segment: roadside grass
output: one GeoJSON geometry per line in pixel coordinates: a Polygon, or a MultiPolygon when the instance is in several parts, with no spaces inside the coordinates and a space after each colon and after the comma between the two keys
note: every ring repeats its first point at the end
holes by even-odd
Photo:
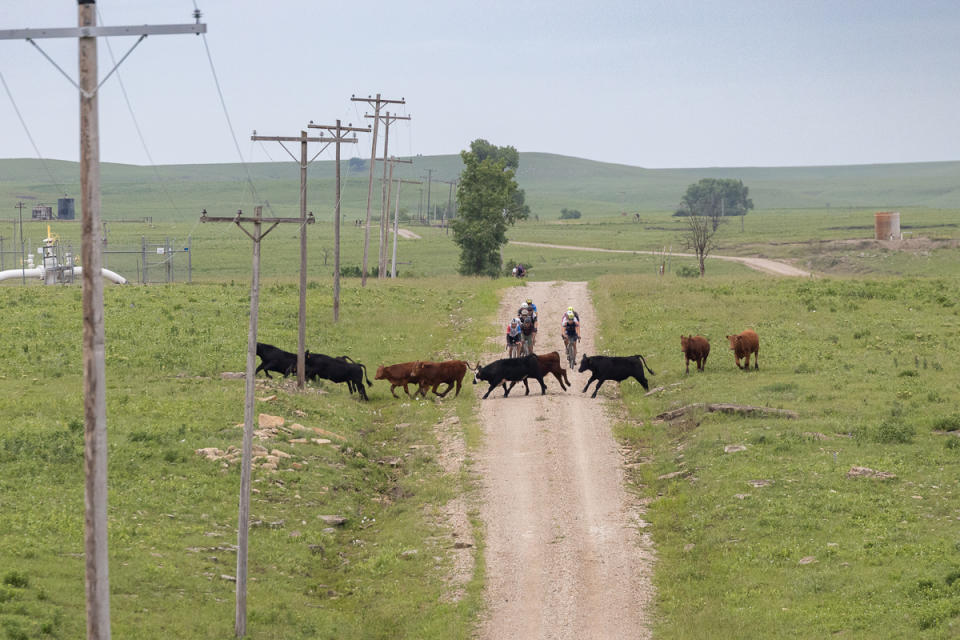
{"type": "Polygon", "coordinates": [[[932,638],[955,637],[960,629],[960,448],[957,427],[960,331],[959,289],[954,279],[793,280],[758,277],[683,282],[641,277],[610,276],[597,279],[591,288],[601,319],[601,351],[612,354],[643,353],[657,374],[649,380],[665,389],[649,396],[632,380],[619,389],[630,416],[616,427],[618,437],[631,447],[631,482],[649,504],[646,516],[656,545],[657,637],[932,638]],[[800,418],[746,417],[694,411],[670,423],[654,419],[660,412],[700,402],[741,404],[794,410],[800,418]],[[750,327],[760,334],[760,370],[736,370],[724,336],[750,327]],[[711,353],[704,373],[684,374],[678,336],[697,332],[711,339],[711,353]],[[894,478],[847,477],[854,466],[892,473],[894,478]]]}
{"type": "MultiPolygon", "coordinates": [[[[468,489],[468,475],[445,476],[438,464],[434,424],[453,414],[462,416],[470,441],[477,442],[473,393],[439,400],[393,399],[383,382],[374,382],[368,403],[359,402],[343,385],[315,384],[298,393],[291,379],[258,380],[256,411],[338,434],[330,444],[297,443],[285,432],[256,444],[290,454],[276,474],[255,468],[251,512],[248,630],[250,638],[469,638],[481,602],[482,559],[457,600],[445,580],[456,554],[476,551],[455,549],[441,511],[446,502],[468,489]],[[320,515],[344,516],[343,526],[326,524],[320,515]]],[[[203,459],[196,448],[241,446],[244,382],[221,378],[221,373],[244,371],[250,287],[246,283],[105,288],[111,599],[114,636],[218,638],[233,634],[239,465],[203,459]]],[[[0,292],[6,349],[0,359],[0,402],[5,423],[0,435],[0,499],[5,520],[0,532],[0,636],[80,638],[85,629],[83,537],[83,425],[79,287],[5,287],[0,292]]],[[[340,323],[332,324],[329,285],[317,285],[308,292],[308,348],[333,355],[347,354],[366,364],[371,380],[377,365],[422,358],[471,357],[483,352],[490,317],[496,313],[499,282],[479,279],[443,278],[391,283],[345,284],[340,323]]],[[[259,338],[292,351],[297,347],[297,285],[266,280],[261,293],[259,338]]]]}

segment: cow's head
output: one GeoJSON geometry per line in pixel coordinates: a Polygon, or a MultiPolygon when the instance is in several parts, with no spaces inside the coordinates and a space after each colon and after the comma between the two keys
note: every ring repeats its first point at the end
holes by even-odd
{"type": "Polygon", "coordinates": [[[740,344],[741,340],[741,335],[737,334],[735,335],[727,335],[726,337],[729,342],[729,346],[731,350],[737,350],[737,348],[740,344]]]}
{"type": "Polygon", "coordinates": [[[473,384],[477,384],[479,379],[483,379],[479,376],[481,376],[482,367],[478,361],[474,367],[470,367],[474,374],[473,384]]]}
{"type": "Polygon", "coordinates": [[[689,343],[690,337],[681,335],[680,342],[681,340],[681,351],[682,351],[686,352],[689,343]]]}
{"type": "Polygon", "coordinates": [[[578,371],[582,373],[588,370],[590,364],[591,358],[584,354],[581,357],[580,365],[578,371]]]}
{"type": "Polygon", "coordinates": [[[375,375],[375,380],[377,380],[384,379],[385,375],[384,374],[384,365],[379,365],[375,375]]]}

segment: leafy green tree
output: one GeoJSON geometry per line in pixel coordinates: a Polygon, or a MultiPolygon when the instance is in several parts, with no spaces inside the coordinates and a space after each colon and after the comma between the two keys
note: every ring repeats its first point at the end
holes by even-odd
{"type": "Polygon", "coordinates": [[[500,275],[501,266],[500,248],[507,242],[506,233],[507,227],[529,216],[529,208],[524,202],[523,192],[519,189],[514,177],[519,161],[519,155],[514,147],[497,147],[479,138],[471,144],[471,150],[460,152],[464,165],[457,188],[457,200],[458,216],[450,225],[454,235],[454,241],[461,249],[459,271],[463,275],[486,275],[494,278],[500,275]]]}
{"type": "Polygon", "coordinates": [[[563,208],[561,211],[560,219],[577,219],[581,218],[582,213],[578,210],[574,209],[563,208]]]}
{"type": "Polygon", "coordinates": [[[753,202],[748,196],[749,190],[741,180],[707,178],[690,185],[682,198],[680,208],[675,212],[674,216],[684,216],[695,214],[709,218],[714,232],[726,216],[745,216],[747,211],[754,208],[753,202]]]}

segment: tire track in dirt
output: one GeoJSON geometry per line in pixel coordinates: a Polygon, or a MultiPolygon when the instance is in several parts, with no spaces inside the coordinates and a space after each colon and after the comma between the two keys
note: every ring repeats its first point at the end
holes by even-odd
{"type": "MultiPolygon", "coordinates": [[[[485,526],[486,595],[487,611],[478,636],[484,640],[520,639],[594,639],[650,638],[648,610],[654,593],[650,582],[654,552],[649,537],[643,533],[640,505],[624,491],[623,463],[603,401],[580,393],[588,375],[567,371],[574,387],[564,393],[551,375],[545,397],[534,380],[530,396],[524,397],[521,384],[505,399],[502,389],[493,391],[487,400],[481,400],[481,419],[485,436],[479,459],[482,489],[481,517],[485,526]]],[[[537,352],[562,351],[559,327],[562,314],[570,304],[580,313],[583,338],[580,351],[593,354],[596,318],[585,283],[532,282],[505,292],[496,329],[498,351],[485,361],[505,355],[502,330],[527,296],[537,303],[540,319],[537,352]]],[[[486,393],[487,383],[477,385],[478,394],[486,393]]]]}

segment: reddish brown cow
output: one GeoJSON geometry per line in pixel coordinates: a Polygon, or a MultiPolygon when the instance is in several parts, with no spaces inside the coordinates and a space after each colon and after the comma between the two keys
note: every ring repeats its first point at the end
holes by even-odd
{"type": "Polygon", "coordinates": [[[461,389],[462,381],[467,369],[467,362],[459,360],[450,360],[441,362],[418,362],[413,374],[419,379],[419,392],[425,397],[428,388],[432,388],[432,392],[439,397],[444,397],[456,385],[455,397],[459,395],[461,389]],[[445,382],[449,387],[442,393],[438,393],[437,388],[445,382]]]}
{"type": "Polygon", "coordinates": [[[708,340],[704,337],[699,335],[695,336],[685,336],[681,335],[681,350],[685,355],[686,369],[686,373],[689,373],[689,362],[692,360],[696,362],[697,370],[701,371],[705,371],[705,363],[710,351],[710,345],[708,340]]]}
{"type": "MultiPolygon", "coordinates": [[[[542,375],[545,377],[551,373],[553,374],[560,384],[562,388],[565,392],[570,384],[566,374],[566,369],[562,368],[560,362],[560,354],[556,351],[545,354],[537,354],[538,361],[542,375]]],[[[526,380],[523,380],[526,390],[526,394],[529,395],[529,388],[526,380]]],[[[505,391],[507,388],[506,381],[503,384],[505,391]]]]}
{"type": "Polygon", "coordinates": [[[739,334],[726,336],[730,345],[730,349],[734,351],[735,361],[737,367],[746,370],[750,368],[750,355],[754,353],[754,363],[755,369],[759,369],[758,359],[759,351],[759,337],[753,330],[747,329],[739,334]],[[745,362],[743,367],[740,366],[740,358],[745,358],[745,362]]]}
{"type": "Polygon", "coordinates": [[[385,379],[391,383],[391,394],[396,398],[400,398],[396,394],[394,390],[397,386],[402,386],[406,394],[410,396],[407,385],[412,383],[417,384],[419,380],[415,377],[414,368],[420,361],[415,361],[385,366],[382,365],[378,367],[375,377],[376,380],[385,379]]]}

